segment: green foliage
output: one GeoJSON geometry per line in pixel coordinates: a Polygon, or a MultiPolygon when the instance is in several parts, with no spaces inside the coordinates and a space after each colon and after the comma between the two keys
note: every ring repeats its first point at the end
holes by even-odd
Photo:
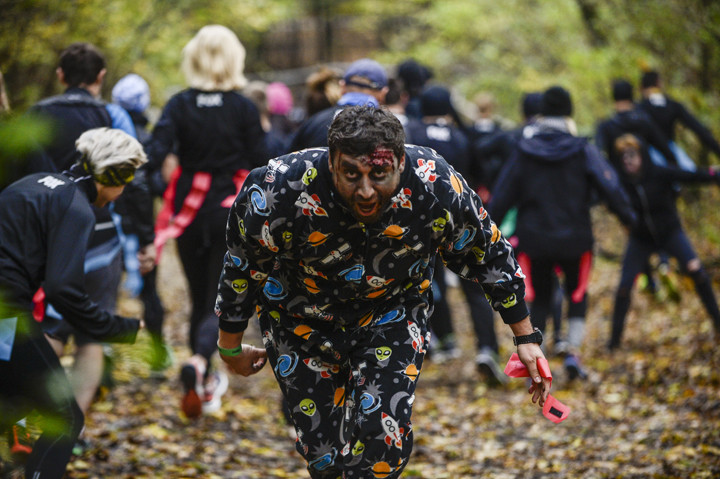
{"type": "Polygon", "coordinates": [[[294,1],[248,0],[241,2],[226,0],[76,0],[70,1],[48,0],[33,0],[13,1],[1,0],[0,5],[0,68],[5,75],[13,108],[23,110],[41,98],[58,92],[60,88],[54,73],[61,50],[73,41],[86,41],[97,45],[105,55],[109,66],[105,84],[105,97],[109,96],[110,87],[121,77],[129,72],[135,72],[145,77],[152,89],[154,104],[163,105],[171,91],[185,84],[179,69],[182,48],[202,26],[212,23],[222,23],[233,29],[247,48],[250,61],[260,40],[260,35],[281,19],[290,18],[294,13],[294,1]]]}
{"type": "Polygon", "coordinates": [[[12,156],[22,156],[27,154],[41,145],[49,142],[51,138],[52,132],[51,126],[48,121],[36,117],[26,116],[21,116],[0,122],[0,158],[12,156]]]}
{"type": "Polygon", "coordinates": [[[209,23],[223,23],[235,31],[248,50],[247,72],[268,70],[261,50],[264,36],[290,21],[311,17],[329,21],[335,19],[350,20],[358,31],[374,33],[382,47],[366,54],[390,65],[412,57],[434,68],[436,82],[452,85],[458,93],[470,99],[479,91],[494,92],[503,115],[520,121],[518,105],[523,92],[541,90],[555,83],[568,87],[575,100],[575,116],[582,133],[592,133],[596,120],[610,113],[609,81],[622,76],[636,84],[642,69],[655,68],[663,75],[670,93],[688,102],[701,120],[710,125],[720,125],[720,80],[716,74],[720,67],[720,3],[703,0],[671,0],[660,2],[632,2],[625,0],[557,0],[549,3],[536,0],[508,0],[500,3],[489,0],[409,0],[386,2],[379,0],[247,0],[240,2],[229,0],[0,0],[0,68],[5,74],[13,107],[21,111],[42,97],[59,91],[54,72],[59,52],[71,41],[92,41],[106,53],[109,65],[104,97],[116,80],[131,70],[145,77],[151,86],[153,105],[162,106],[170,95],[185,84],[179,69],[182,48],[200,27],[209,23]]]}

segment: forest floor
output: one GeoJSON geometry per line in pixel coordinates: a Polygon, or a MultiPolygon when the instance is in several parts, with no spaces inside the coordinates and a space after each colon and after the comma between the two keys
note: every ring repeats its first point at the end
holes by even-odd
{"type": "MultiPolygon", "coordinates": [[[[415,447],[402,478],[720,478],[720,348],[712,339],[712,325],[687,279],[676,277],[681,294],[679,303],[636,292],[621,350],[611,353],[606,350],[614,291],[619,276],[618,247],[610,243],[599,247],[615,251],[609,255],[597,254],[591,279],[587,331],[582,360],[590,375],[587,380],[568,382],[560,358],[549,355],[554,378],[552,394],[572,409],[569,418],[557,426],[543,417],[539,408],[531,403],[524,380],[512,379],[505,386],[489,388],[474,369],[474,339],[461,289],[452,287],[449,293],[462,354],[459,359],[440,363],[428,359],[419,378],[413,417],[415,447]]],[[[179,367],[188,355],[186,325],[189,307],[184,281],[171,243],[159,268],[159,289],[167,311],[165,334],[177,357],[165,380],[151,379],[143,357],[150,341],[143,332],[135,346],[114,346],[116,386],[95,402],[87,418],[85,435],[90,445],[86,452],[70,462],[67,478],[308,478],[304,462],[294,448],[294,438],[280,411],[280,394],[269,367],[249,378],[230,376],[230,387],[220,411],[190,422],[180,412],[179,367]]],[[[510,330],[495,318],[503,363],[513,351],[510,330]]],[[[121,314],[139,315],[142,309],[136,299],[122,298],[121,314]]],[[[256,324],[252,324],[244,341],[260,345],[256,324]]]]}

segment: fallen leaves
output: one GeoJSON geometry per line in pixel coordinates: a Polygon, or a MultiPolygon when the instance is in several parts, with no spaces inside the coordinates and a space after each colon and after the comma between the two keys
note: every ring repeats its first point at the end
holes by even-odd
{"type": "MultiPolygon", "coordinates": [[[[587,381],[570,383],[565,379],[561,359],[549,355],[554,376],[553,395],[573,409],[569,419],[558,425],[551,424],[530,401],[525,382],[517,379],[500,388],[490,388],[480,380],[473,363],[474,339],[460,289],[450,289],[455,325],[464,355],[460,359],[440,364],[427,361],[420,376],[413,418],[415,448],[402,478],[456,479],[461,478],[701,478],[720,477],[720,348],[710,340],[712,326],[693,289],[680,282],[680,303],[662,302],[636,292],[622,348],[612,354],[603,349],[609,334],[609,317],[619,263],[598,258],[595,262],[591,285],[586,339],[582,359],[590,374],[587,381]]],[[[250,378],[232,377],[221,410],[190,422],[179,413],[180,387],[177,377],[180,362],[188,355],[185,340],[187,309],[183,287],[167,251],[161,272],[165,305],[169,309],[165,331],[178,359],[165,380],[151,379],[141,350],[149,344],[144,334],[136,346],[114,346],[116,387],[93,404],[85,430],[91,448],[69,464],[68,478],[306,478],[305,463],[296,451],[294,433],[282,418],[279,391],[269,368],[250,378]]],[[[508,328],[498,320],[496,328],[505,360],[513,349],[508,328]]],[[[254,324],[245,336],[248,343],[261,344],[254,324]]],[[[134,301],[125,298],[121,305],[134,301]]]]}

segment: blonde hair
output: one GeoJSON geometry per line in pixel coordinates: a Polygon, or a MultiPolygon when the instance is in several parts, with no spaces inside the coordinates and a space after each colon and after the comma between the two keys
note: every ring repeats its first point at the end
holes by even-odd
{"type": "Polygon", "coordinates": [[[190,87],[205,91],[226,91],[243,89],[247,83],[244,73],[245,49],[235,34],[229,29],[221,25],[207,25],[199,30],[183,49],[182,70],[190,87]]]}
{"type": "Polygon", "coordinates": [[[104,127],[87,130],[75,142],[76,148],[83,156],[90,169],[90,173],[95,177],[99,177],[105,174],[108,169],[117,169],[138,168],[147,162],[147,157],[141,144],[133,137],[121,130],[104,127]]]}
{"type": "Polygon", "coordinates": [[[342,95],[342,89],[339,82],[341,78],[341,73],[327,67],[326,66],[308,76],[306,80],[306,95],[305,99],[307,114],[309,116],[319,111],[336,104],[342,95]]]}
{"type": "Polygon", "coordinates": [[[479,92],[474,98],[474,102],[480,112],[488,112],[492,113],[495,109],[497,105],[494,95],[490,93],[486,92],[479,92]]]}
{"type": "Polygon", "coordinates": [[[623,152],[627,150],[634,149],[639,151],[641,146],[639,141],[637,137],[631,134],[624,134],[616,139],[614,143],[615,150],[619,152],[623,152]]]}

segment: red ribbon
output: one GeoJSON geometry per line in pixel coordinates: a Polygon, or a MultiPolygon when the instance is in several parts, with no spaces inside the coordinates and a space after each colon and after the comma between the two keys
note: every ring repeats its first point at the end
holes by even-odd
{"type": "Polygon", "coordinates": [[[33,308],[32,315],[36,322],[42,322],[44,318],[45,314],[45,294],[42,287],[37,290],[32,299],[33,304],[33,308]]]}
{"type": "MultiPolygon", "coordinates": [[[[570,408],[559,401],[550,394],[543,407],[543,414],[546,418],[555,423],[559,423],[565,420],[569,416],[570,408]]],[[[530,377],[527,367],[521,361],[517,353],[513,353],[508,362],[504,371],[507,376],[515,378],[530,377]]],[[[538,358],[537,363],[538,370],[541,377],[549,379],[552,384],[552,374],[547,359],[543,358],[538,358]]]]}
{"type": "MultiPolygon", "coordinates": [[[[158,262],[164,245],[171,238],[178,238],[195,218],[206,197],[212,183],[212,175],[207,172],[198,172],[194,174],[190,191],[185,198],[179,213],[175,216],[173,207],[176,194],[177,183],[182,171],[178,166],[173,172],[168,186],[163,195],[163,205],[157,216],[155,226],[155,244],[157,252],[156,262],[158,262]]],[[[221,207],[230,208],[250,171],[241,169],[234,174],[233,181],[236,187],[236,194],[230,195],[221,202],[221,207]]]]}

